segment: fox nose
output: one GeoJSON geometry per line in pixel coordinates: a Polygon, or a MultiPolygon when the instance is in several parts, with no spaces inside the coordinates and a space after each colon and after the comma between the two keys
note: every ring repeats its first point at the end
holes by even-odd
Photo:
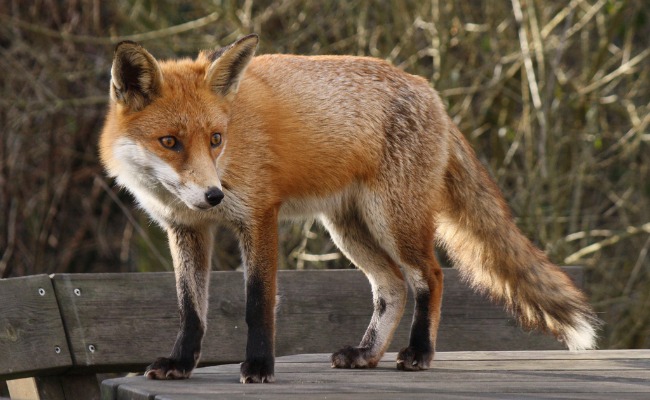
{"type": "Polygon", "coordinates": [[[222,200],[224,198],[224,194],[219,188],[215,187],[211,187],[206,191],[205,196],[206,200],[210,206],[215,206],[219,204],[222,200]]]}

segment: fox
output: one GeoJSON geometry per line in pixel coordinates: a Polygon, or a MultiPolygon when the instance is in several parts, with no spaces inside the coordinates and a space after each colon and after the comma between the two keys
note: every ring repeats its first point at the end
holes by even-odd
{"type": "Polygon", "coordinates": [[[240,366],[241,383],[274,383],[275,316],[277,287],[279,221],[314,218],[322,223],[341,252],[367,276],[372,288],[373,315],[358,346],[345,346],[331,355],[331,368],[374,368],[383,357],[404,311],[409,287],[416,299],[408,344],[397,353],[396,368],[406,371],[427,370],[433,363],[441,311],[444,276],[434,248],[441,246],[469,285],[505,306],[525,329],[538,329],[553,335],[571,350],[594,349],[600,320],[574,282],[519,230],[499,188],[447,112],[441,98],[425,78],[411,75],[381,59],[354,56],[311,56],[272,54],[255,56],[260,37],[252,33],[227,46],[201,51],[195,59],[156,60],[143,46],[127,40],[116,45],[111,68],[110,102],[99,142],[99,156],[108,176],[133,195],[138,205],[167,233],[174,268],[181,325],[169,357],[157,358],[144,373],[150,379],[188,379],[200,360],[202,340],[207,330],[207,301],[215,223],[226,224],[238,238],[245,272],[245,320],[248,328],[244,362],[240,366]]]}

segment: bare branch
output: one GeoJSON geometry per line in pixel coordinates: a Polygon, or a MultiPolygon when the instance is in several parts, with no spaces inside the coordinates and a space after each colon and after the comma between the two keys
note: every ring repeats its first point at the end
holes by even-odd
{"type": "Polygon", "coordinates": [[[79,43],[104,45],[109,44],[115,44],[127,40],[141,42],[158,39],[171,36],[196,29],[210,24],[218,20],[219,16],[218,12],[213,13],[198,19],[181,24],[153,31],[138,34],[110,37],[100,37],[85,35],[76,35],[53,30],[23,21],[17,19],[5,14],[0,14],[0,22],[11,24],[22,29],[57,39],[79,43]]]}
{"type": "Polygon", "coordinates": [[[631,236],[643,233],[650,233],[650,221],[639,227],[635,227],[631,226],[627,228],[625,232],[611,236],[606,239],[596,243],[589,245],[570,255],[564,259],[564,263],[568,265],[572,265],[585,256],[599,251],[606,247],[616,244],[618,242],[631,236]]]}

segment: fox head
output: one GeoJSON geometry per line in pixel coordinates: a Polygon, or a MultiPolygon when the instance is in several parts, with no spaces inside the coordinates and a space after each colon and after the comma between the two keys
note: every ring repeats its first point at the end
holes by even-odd
{"type": "Polygon", "coordinates": [[[219,159],[228,145],[228,120],[232,103],[245,70],[255,52],[258,42],[257,34],[244,37],[227,47],[210,52],[201,52],[196,60],[158,61],[139,44],[127,41],[117,45],[111,70],[110,107],[100,141],[100,157],[108,173],[137,197],[141,204],[153,199],[174,207],[186,207],[192,210],[207,210],[219,204],[224,196],[220,179],[219,159]]]}

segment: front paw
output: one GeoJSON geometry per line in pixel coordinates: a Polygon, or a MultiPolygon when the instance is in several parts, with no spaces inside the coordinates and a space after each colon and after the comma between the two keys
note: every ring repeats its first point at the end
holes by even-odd
{"type": "Polygon", "coordinates": [[[417,350],[412,347],[406,347],[399,352],[397,358],[397,369],[408,371],[416,371],[429,369],[432,360],[434,355],[432,351],[425,351],[417,350]]]}
{"type": "Polygon", "coordinates": [[[150,379],[164,380],[171,379],[186,379],[190,377],[194,366],[192,362],[188,363],[173,359],[167,358],[159,358],[147,367],[145,374],[146,377],[150,379]]]}
{"type": "Polygon", "coordinates": [[[272,383],[275,381],[274,376],[274,360],[271,356],[270,358],[262,358],[244,361],[241,365],[240,382],[243,383],[272,383]]]}

